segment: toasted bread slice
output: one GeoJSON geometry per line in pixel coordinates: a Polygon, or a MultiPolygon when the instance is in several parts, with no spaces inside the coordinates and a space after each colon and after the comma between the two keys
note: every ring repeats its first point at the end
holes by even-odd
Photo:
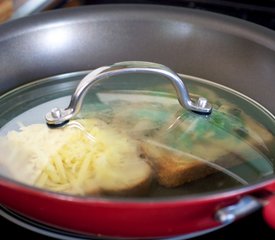
{"type": "MultiPolygon", "coordinates": [[[[162,129],[152,137],[140,141],[141,148],[146,156],[150,161],[156,172],[157,180],[160,185],[167,187],[176,187],[181,185],[204,177],[214,172],[221,171],[244,184],[246,183],[245,179],[228,169],[239,164],[255,165],[256,161],[262,161],[263,164],[267,164],[269,157],[268,145],[274,141],[273,135],[259,124],[248,117],[244,115],[241,120],[246,123],[241,126],[237,126],[236,133],[234,127],[227,132],[222,129],[213,127],[208,131],[204,131],[202,136],[197,136],[196,133],[201,128],[207,126],[202,123],[191,121],[183,121],[176,124],[172,130],[162,129]],[[188,132],[188,128],[185,124],[193,124],[192,131],[188,132]]],[[[264,168],[258,171],[265,171],[264,168]]]]}
{"type": "Polygon", "coordinates": [[[227,170],[227,168],[237,165],[242,163],[242,160],[236,155],[228,153],[218,153],[217,151],[211,156],[216,156],[221,155],[216,159],[211,161],[203,159],[197,156],[184,152],[179,151],[174,149],[171,149],[152,141],[147,141],[145,142],[141,142],[141,147],[144,153],[151,163],[153,169],[155,169],[157,181],[161,185],[168,188],[173,187],[177,187],[181,185],[204,177],[215,172],[220,171],[224,172],[228,175],[239,180],[239,177],[234,175],[235,174],[227,170]]]}

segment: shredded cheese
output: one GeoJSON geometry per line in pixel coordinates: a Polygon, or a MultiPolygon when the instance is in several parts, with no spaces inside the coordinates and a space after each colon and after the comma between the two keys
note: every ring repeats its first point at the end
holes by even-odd
{"type": "Polygon", "coordinates": [[[126,161],[130,162],[134,159],[141,164],[146,165],[147,172],[134,176],[135,178],[142,177],[145,173],[148,174],[149,167],[139,159],[137,144],[121,133],[112,129],[102,121],[95,119],[90,119],[70,123],[68,127],[57,129],[50,129],[46,126],[42,124],[32,125],[26,127],[22,127],[20,131],[14,131],[9,133],[7,137],[8,142],[13,148],[20,149],[20,153],[26,153],[24,158],[20,158],[19,154],[10,158],[9,168],[14,169],[13,163],[16,161],[21,167],[19,175],[18,169],[12,172],[14,178],[23,182],[54,191],[59,191],[68,193],[84,195],[87,191],[94,194],[100,193],[101,183],[97,180],[97,173],[95,168],[99,168],[99,161],[103,161],[108,164],[100,171],[105,171],[106,175],[114,175],[112,170],[114,165],[121,165],[126,161]],[[108,174],[109,170],[113,174],[108,174]]]}

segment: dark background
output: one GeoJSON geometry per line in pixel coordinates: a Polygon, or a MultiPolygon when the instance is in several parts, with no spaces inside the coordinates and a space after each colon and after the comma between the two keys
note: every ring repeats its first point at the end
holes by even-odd
{"type": "MultiPolygon", "coordinates": [[[[79,4],[83,5],[92,4],[97,4],[120,3],[137,3],[154,4],[171,5],[190,8],[199,9],[220,13],[236,17],[262,25],[275,30],[275,0],[82,0],[78,0],[79,4]]],[[[73,3],[74,1],[64,1],[73,3]]]]}
{"type": "MultiPolygon", "coordinates": [[[[196,0],[192,1],[182,0],[161,0],[157,1],[153,0],[143,1],[145,0],[133,1],[85,0],[71,0],[69,1],[49,1],[49,4],[44,4],[42,8],[34,10],[33,12],[56,9],[54,8],[72,7],[82,5],[117,3],[143,3],[158,4],[173,5],[183,7],[198,9],[215,12],[232,16],[256,23],[275,31],[275,0],[238,0],[240,1],[234,0],[229,1],[225,0],[196,0]]],[[[204,235],[199,237],[193,238],[195,240],[214,240],[218,239],[225,240],[239,239],[245,237],[245,239],[252,240],[275,240],[275,230],[273,230],[267,226],[263,219],[261,211],[258,211],[222,229],[204,235]]],[[[23,228],[0,217],[0,224],[1,236],[8,236],[0,239],[25,239],[29,240],[36,239],[46,240],[53,239],[30,231],[23,228]]]]}

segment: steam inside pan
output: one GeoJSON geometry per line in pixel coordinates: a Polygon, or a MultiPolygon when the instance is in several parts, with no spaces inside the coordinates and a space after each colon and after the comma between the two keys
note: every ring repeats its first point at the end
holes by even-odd
{"type": "Polygon", "coordinates": [[[205,80],[183,75],[182,76],[192,98],[200,96],[206,97],[213,107],[211,115],[201,115],[180,107],[174,88],[166,79],[152,74],[130,74],[106,79],[89,90],[84,100],[82,109],[72,121],[60,128],[52,129],[45,124],[44,114],[54,107],[67,107],[71,96],[84,73],[74,73],[42,80],[23,86],[1,97],[0,107],[1,111],[0,172],[3,176],[26,184],[53,191],[79,195],[140,197],[164,197],[216,191],[249,184],[272,176],[274,169],[274,140],[275,122],[274,117],[257,103],[235,91],[205,80]]]}

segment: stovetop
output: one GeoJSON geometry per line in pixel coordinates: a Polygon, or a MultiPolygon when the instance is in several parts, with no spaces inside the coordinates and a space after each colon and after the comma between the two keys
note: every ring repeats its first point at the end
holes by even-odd
{"type": "MultiPolygon", "coordinates": [[[[215,12],[232,16],[256,23],[263,26],[275,31],[275,0],[239,0],[241,1],[233,0],[229,1],[225,0],[194,0],[190,1],[184,0],[149,0],[131,1],[115,0],[111,1],[107,0],[70,0],[68,1],[56,1],[59,3],[52,6],[53,8],[68,7],[79,5],[86,5],[102,3],[104,4],[113,3],[140,3],[161,4],[178,6],[215,12]]],[[[192,239],[197,240],[214,240],[219,239],[226,240],[239,239],[244,235],[246,239],[253,240],[275,240],[275,231],[270,228],[264,221],[260,210],[234,223],[223,228],[192,239]]],[[[36,229],[31,226],[32,231],[22,227],[22,221],[20,224],[20,221],[16,224],[7,220],[0,216],[0,227],[2,236],[8,236],[8,239],[18,239],[18,235],[22,239],[26,239],[30,240],[34,239],[47,240],[54,239],[48,236],[52,236],[50,232],[38,230],[39,234],[33,231],[36,229]]],[[[63,237],[63,239],[73,239],[68,237],[63,237]]],[[[62,234],[60,236],[62,239],[62,234]]]]}

